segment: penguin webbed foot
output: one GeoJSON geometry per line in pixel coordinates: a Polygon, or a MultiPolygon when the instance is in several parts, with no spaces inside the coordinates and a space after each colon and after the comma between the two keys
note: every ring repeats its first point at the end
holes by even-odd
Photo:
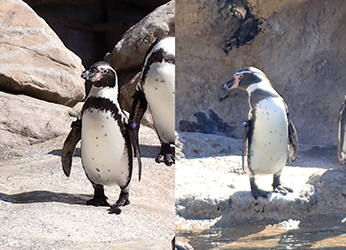
{"type": "Polygon", "coordinates": [[[279,193],[283,195],[287,195],[288,193],[292,193],[293,191],[293,189],[287,187],[283,187],[281,184],[277,186],[274,188],[273,186],[273,189],[275,193],[279,193]]]}
{"type": "Polygon", "coordinates": [[[268,196],[268,195],[270,192],[265,191],[258,188],[256,189],[251,190],[251,193],[252,195],[255,199],[256,200],[260,197],[262,197],[266,199],[268,196]]]}
{"type": "Polygon", "coordinates": [[[171,144],[166,144],[162,143],[160,152],[155,159],[156,162],[159,163],[163,162],[164,163],[168,166],[170,166],[173,164],[175,164],[175,147],[170,145],[171,144]]]}
{"type": "Polygon", "coordinates": [[[92,200],[87,201],[87,205],[100,206],[110,206],[110,205],[107,201],[108,198],[106,197],[104,193],[104,189],[103,185],[97,185],[93,184],[94,190],[94,196],[92,200]]]}
{"type": "Polygon", "coordinates": [[[287,187],[283,187],[281,184],[280,178],[280,174],[277,174],[277,173],[273,175],[273,185],[272,183],[273,190],[274,192],[279,193],[283,195],[287,195],[290,191],[291,194],[293,191],[293,189],[287,187]]]}
{"type": "Polygon", "coordinates": [[[121,191],[119,198],[112,206],[108,209],[109,213],[114,213],[119,214],[120,212],[120,207],[128,205],[131,203],[129,199],[129,193],[127,192],[121,191]]]}
{"type": "Polygon", "coordinates": [[[103,197],[95,197],[92,199],[88,201],[87,200],[87,205],[100,206],[110,206],[110,205],[107,201],[108,198],[105,196],[103,197]]]}
{"type": "Polygon", "coordinates": [[[271,193],[258,188],[257,183],[256,185],[255,180],[254,178],[250,178],[251,193],[252,195],[255,199],[256,200],[260,197],[262,197],[266,199],[268,196],[269,193],[271,193]]]}

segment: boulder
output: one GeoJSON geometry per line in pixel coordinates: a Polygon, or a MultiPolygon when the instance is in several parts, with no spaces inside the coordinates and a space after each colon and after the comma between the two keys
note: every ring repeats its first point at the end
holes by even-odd
{"type": "Polygon", "coordinates": [[[84,81],[80,76],[83,70],[83,67],[79,58],[65,47],[59,38],[50,28],[45,21],[38,16],[27,4],[22,1],[16,0],[0,1],[0,7],[1,33],[0,42],[2,45],[0,51],[1,62],[0,69],[0,91],[23,94],[51,102],[72,106],[84,97],[84,81]]]}
{"type": "Polygon", "coordinates": [[[70,129],[70,124],[75,118],[71,116],[76,116],[76,112],[70,108],[65,106],[44,101],[23,95],[16,95],[0,92],[0,151],[2,151],[16,148],[20,146],[26,146],[46,141],[57,137],[61,135],[65,135],[70,129]]]}
{"type": "Polygon", "coordinates": [[[152,43],[164,36],[169,35],[174,35],[175,31],[175,1],[172,0],[156,9],[127,31],[119,42],[115,46],[112,52],[107,54],[105,57],[105,61],[109,62],[119,72],[127,70],[127,71],[135,69],[140,72],[145,55],[152,43]]]}
{"type": "Polygon", "coordinates": [[[341,39],[346,29],[344,12],[340,10],[346,9],[346,2],[337,0],[331,4],[325,1],[297,0],[274,1],[276,0],[244,1],[240,0],[230,1],[225,0],[213,1],[203,0],[199,1],[183,1],[176,5],[177,40],[176,91],[176,128],[183,121],[183,125],[190,124],[196,128],[197,119],[196,114],[200,112],[206,113],[211,110],[232,127],[237,138],[241,138],[243,133],[242,122],[247,119],[248,105],[246,92],[239,90],[225,92],[220,89],[220,85],[231,78],[236,71],[246,66],[255,66],[266,73],[275,88],[287,102],[292,120],[296,126],[300,142],[308,144],[336,144],[338,112],[346,92],[344,85],[346,78],[344,73],[346,49],[341,39]]]}

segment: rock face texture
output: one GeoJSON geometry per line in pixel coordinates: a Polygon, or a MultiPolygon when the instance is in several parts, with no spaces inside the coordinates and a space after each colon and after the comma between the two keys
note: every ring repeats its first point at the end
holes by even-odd
{"type": "MultiPolygon", "coordinates": [[[[284,196],[272,192],[267,199],[260,198],[256,200],[251,195],[249,179],[246,173],[242,170],[241,161],[241,140],[230,138],[198,133],[179,133],[179,142],[177,148],[179,158],[176,167],[176,192],[177,230],[193,230],[196,226],[203,230],[210,227],[219,228],[245,226],[252,226],[276,224],[286,220],[296,220],[300,228],[309,227],[344,227],[343,220],[346,207],[346,192],[345,188],[346,182],[346,172],[339,169],[334,147],[314,147],[302,145],[296,161],[284,168],[281,179],[283,186],[291,187],[295,191],[284,196]]],[[[272,191],[272,176],[259,178],[259,187],[269,191],[272,191]]]]}
{"type": "Polygon", "coordinates": [[[9,1],[0,1],[0,8],[1,33],[0,42],[1,46],[0,55],[1,59],[0,72],[0,91],[4,91],[23,94],[51,102],[72,106],[84,97],[84,82],[80,76],[83,70],[83,67],[80,60],[77,56],[67,49],[58,37],[49,27],[44,20],[39,17],[29,6],[22,1],[16,0],[9,1]]]}
{"type": "Polygon", "coordinates": [[[12,149],[22,146],[27,146],[43,142],[55,138],[64,134],[70,130],[70,125],[72,121],[76,117],[76,113],[71,108],[37,99],[23,95],[14,95],[0,92],[0,151],[12,149]]]}
{"type": "Polygon", "coordinates": [[[167,2],[167,0],[152,0],[146,1],[124,0],[107,0],[103,1],[93,0],[72,0],[74,1],[60,0],[56,1],[52,0],[25,0],[50,26],[64,42],[66,46],[81,58],[86,69],[97,61],[101,60],[107,52],[111,51],[122,36],[127,30],[159,6],[167,2]]]}
{"type": "Polygon", "coordinates": [[[143,63],[144,57],[151,44],[164,36],[170,35],[174,35],[175,27],[174,23],[175,19],[175,1],[173,0],[161,6],[156,9],[134,26],[129,29],[123,36],[121,40],[116,44],[112,52],[105,57],[105,60],[111,63],[111,65],[119,71],[123,70],[127,70],[135,68],[141,68],[143,63]]]}
{"type": "Polygon", "coordinates": [[[220,85],[231,78],[236,71],[246,66],[254,66],[264,70],[275,88],[287,102],[292,119],[296,126],[300,142],[310,144],[336,144],[337,132],[336,123],[339,109],[346,93],[344,69],[346,65],[346,50],[342,40],[346,30],[344,10],[346,9],[346,4],[343,0],[333,2],[304,0],[278,2],[273,0],[247,1],[211,1],[204,0],[200,1],[181,1],[177,3],[176,14],[177,59],[176,96],[176,127],[185,131],[194,130],[185,126],[190,123],[194,126],[193,122],[198,122],[194,114],[201,112],[207,115],[210,109],[233,129],[236,136],[240,138],[243,132],[242,122],[247,119],[248,106],[247,101],[247,93],[240,90],[224,92],[220,89],[220,85]],[[179,126],[183,122],[184,127],[179,126]]]}
{"type": "Polygon", "coordinates": [[[129,110],[131,106],[132,102],[131,96],[135,93],[135,87],[138,82],[140,73],[141,72],[145,56],[152,43],[165,36],[175,36],[175,1],[172,0],[157,8],[135,25],[125,32],[120,41],[115,46],[112,52],[107,54],[105,57],[105,61],[109,62],[117,71],[119,79],[119,86],[122,87],[119,99],[121,104],[124,109],[129,110]]]}

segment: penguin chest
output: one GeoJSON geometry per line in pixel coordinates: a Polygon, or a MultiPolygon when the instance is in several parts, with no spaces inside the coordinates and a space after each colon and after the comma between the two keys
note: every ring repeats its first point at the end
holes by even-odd
{"type": "Polygon", "coordinates": [[[82,131],[81,150],[83,166],[87,176],[94,184],[126,186],[131,177],[130,162],[127,148],[127,144],[121,131],[117,121],[112,117],[110,112],[102,111],[95,109],[88,109],[83,113],[82,122],[82,131]]]}
{"type": "Polygon", "coordinates": [[[162,142],[169,143],[174,143],[175,139],[175,72],[175,68],[174,64],[162,62],[163,63],[154,63],[151,65],[146,77],[145,81],[142,87],[149,105],[153,118],[155,127],[160,138],[162,142]]]}
{"type": "Polygon", "coordinates": [[[288,123],[285,105],[284,104],[281,98],[266,98],[258,103],[255,107],[253,121],[254,121],[252,138],[249,147],[249,168],[253,174],[260,174],[264,175],[277,173],[282,170],[286,163],[288,152],[288,123]]]}

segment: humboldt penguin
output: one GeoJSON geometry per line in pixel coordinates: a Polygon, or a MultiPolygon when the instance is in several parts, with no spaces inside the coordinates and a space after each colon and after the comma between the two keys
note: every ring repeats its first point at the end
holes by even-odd
{"type": "Polygon", "coordinates": [[[346,153],[346,145],[345,130],[346,114],[345,110],[346,104],[346,97],[345,95],[345,99],[340,109],[338,120],[338,157],[340,165],[340,167],[343,169],[345,167],[346,153]]]}
{"type": "Polygon", "coordinates": [[[276,92],[266,75],[259,69],[253,67],[249,67],[237,71],[232,79],[221,86],[222,90],[228,90],[237,88],[248,91],[250,110],[248,116],[248,121],[244,122],[245,127],[245,131],[243,139],[243,145],[242,164],[244,169],[247,157],[247,167],[250,180],[251,192],[254,198],[262,197],[266,198],[269,192],[259,189],[255,181],[255,175],[266,175],[273,174],[273,181],[272,185],[274,192],[280,193],[285,195],[289,192],[293,192],[292,189],[283,187],[280,180],[281,172],[286,163],[288,152],[291,163],[295,160],[297,155],[298,141],[297,133],[294,125],[290,119],[288,109],[286,104],[282,97],[276,92]]]}
{"type": "Polygon", "coordinates": [[[128,123],[128,119],[118,102],[118,84],[116,71],[106,62],[101,61],[94,64],[87,70],[83,71],[82,78],[91,81],[92,85],[91,89],[82,108],[81,119],[72,124],[72,129],[69,134],[64,143],[62,154],[62,164],[64,173],[69,176],[71,171],[72,159],[77,142],[81,139],[81,152],[82,164],[87,177],[93,185],[94,191],[94,197],[86,203],[89,205],[100,206],[109,206],[107,198],[104,193],[104,185],[118,185],[121,190],[119,198],[110,208],[110,212],[114,212],[118,211],[119,207],[130,204],[129,195],[130,183],[132,175],[133,165],[133,150],[136,153],[138,162],[139,171],[139,180],[141,176],[141,165],[139,148],[137,143],[135,134],[132,128],[128,123]]]}
{"type": "Polygon", "coordinates": [[[161,150],[155,159],[158,163],[163,162],[169,166],[175,163],[175,150],[174,146],[175,142],[175,37],[164,37],[164,38],[155,42],[149,49],[145,57],[139,82],[137,86],[136,91],[132,98],[134,98],[130,113],[130,120],[137,132],[137,140],[140,121],[149,104],[155,128],[161,144],[161,150]]]}

